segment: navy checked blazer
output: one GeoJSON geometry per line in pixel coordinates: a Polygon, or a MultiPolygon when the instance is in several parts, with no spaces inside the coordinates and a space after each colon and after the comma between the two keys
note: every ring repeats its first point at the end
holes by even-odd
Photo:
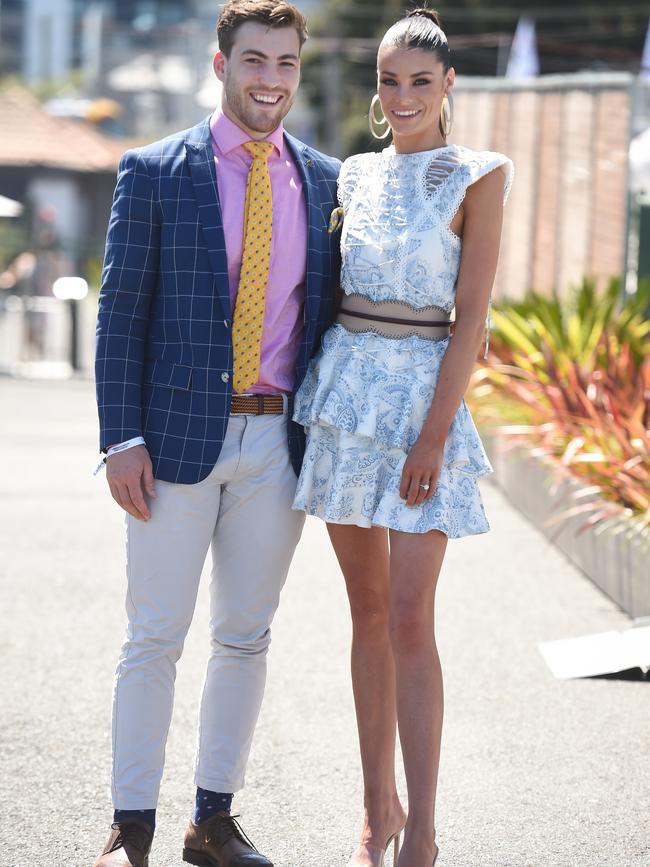
{"type": "MultiPolygon", "coordinates": [[[[196,126],[143,148],[127,151],[121,160],[108,230],[97,325],[96,377],[101,449],[143,435],[158,479],[183,484],[198,483],[211,472],[219,456],[229,419],[233,367],[231,329],[232,317],[225,244],[208,117],[196,126]]],[[[297,361],[296,389],[302,381],[309,361],[334,314],[334,291],[340,267],[339,236],[327,232],[331,212],[336,206],[336,184],[340,163],[286,134],[285,139],[302,177],[308,217],[308,248],[303,337],[297,361]]],[[[298,473],[304,450],[304,431],[292,421],[289,412],[288,437],[292,465],[298,473]]],[[[287,257],[292,253],[292,238],[285,238],[287,257]]]]}

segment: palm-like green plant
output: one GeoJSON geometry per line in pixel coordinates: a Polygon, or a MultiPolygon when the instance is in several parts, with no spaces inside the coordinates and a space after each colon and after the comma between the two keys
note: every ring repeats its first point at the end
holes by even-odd
{"type": "Polygon", "coordinates": [[[642,281],[636,294],[622,298],[620,280],[612,280],[602,293],[598,292],[593,281],[587,279],[565,299],[555,294],[549,297],[533,292],[528,293],[523,300],[504,304],[493,312],[496,351],[501,346],[507,347],[526,370],[538,364],[543,376],[546,360],[551,354],[561,362],[568,358],[581,365],[598,366],[603,362],[603,337],[606,333],[620,344],[629,345],[635,359],[638,363],[648,351],[647,343],[650,330],[650,281],[642,281]]]}
{"type": "Polygon", "coordinates": [[[470,399],[480,421],[511,437],[514,442],[530,446],[535,454],[553,462],[563,472],[581,481],[574,497],[589,500],[562,512],[560,519],[581,512],[590,513],[587,525],[624,518],[623,527],[650,534],[650,356],[648,352],[650,329],[650,283],[642,284],[637,295],[621,299],[619,284],[613,280],[604,292],[598,293],[593,284],[586,280],[567,300],[531,293],[522,301],[502,304],[494,315],[495,334],[487,364],[477,371],[470,399]]]}

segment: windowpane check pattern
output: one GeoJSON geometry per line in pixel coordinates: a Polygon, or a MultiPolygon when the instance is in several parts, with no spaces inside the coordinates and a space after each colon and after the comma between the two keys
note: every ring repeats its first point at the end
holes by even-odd
{"type": "MultiPolygon", "coordinates": [[[[196,484],[208,476],[217,461],[229,420],[233,378],[231,304],[225,241],[208,117],[192,128],[125,154],[119,169],[106,246],[97,329],[96,375],[100,428],[100,449],[142,435],[153,463],[155,478],[173,483],[196,484]]],[[[330,215],[336,204],[336,181],[341,164],[285,133],[285,143],[301,174],[308,215],[308,243],[303,336],[296,366],[296,389],[301,382],[322,335],[333,318],[334,288],[340,269],[339,234],[327,232],[330,215]]],[[[304,447],[304,427],[288,420],[288,441],[294,470],[299,473],[304,447]]],[[[288,256],[294,240],[282,238],[288,256]]]]}

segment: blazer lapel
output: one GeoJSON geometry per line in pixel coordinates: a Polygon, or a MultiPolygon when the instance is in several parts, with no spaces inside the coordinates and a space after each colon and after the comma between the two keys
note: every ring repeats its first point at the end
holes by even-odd
{"type": "Polygon", "coordinates": [[[185,142],[185,146],[190,173],[199,209],[199,219],[212,268],[217,278],[216,283],[218,293],[225,316],[231,317],[231,307],[225,241],[214,158],[211,142],[211,135],[208,118],[191,130],[185,142]]]}
{"type": "Polygon", "coordinates": [[[302,179],[307,208],[308,230],[308,250],[305,297],[305,320],[308,331],[310,325],[317,317],[320,304],[319,277],[319,264],[313,260],[314,255],[321,247],[321,235],[323,216],[318,198],[318,186],[313,177],[314,171],[311,160],[304,155],[305,147],[302,143],[285,133],[285,142],[289,147],[302,179]]]}

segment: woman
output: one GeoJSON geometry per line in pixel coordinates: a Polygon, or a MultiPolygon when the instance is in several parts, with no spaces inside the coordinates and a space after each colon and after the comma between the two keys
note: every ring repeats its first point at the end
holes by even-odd
{"type": "Polygon", "coordinates": [[[325,519],[347,586],[353,621],[352,672],[364,782],[365,820],[360,844],[348,867],[374,867],[383,863],[385,850],[406,829],[398,867],[431,867],[437,859],[434,814],[443,709],[443,683],[434,634],[434,594],[448,539],[488,531],[476,477],[492,471],[463,398],[483,334],[498,255],[504,201],[513,167],[505,156],[448,144],[454,76],[446,37],[433,10],[416,10],[387,30],[378,52],[378,95],[370,106],[371,129],[393,135],[393,145],[382,152],[355,155],[344,162],[339,181],[340,202],[345,215],[342,232],[342,300],[336,323],[328,330],[296,399],[295,419],[308,430],[308,445],[293,507],[325,519]],[[397,794],[394,769],[396,724],[399,730],[408,790],[408,821],[397,794]],[[450,339],[450,311],[455,307],[454,333],[450,339]],[[385,117],[376,118],[377,100],[385,117]]]}

